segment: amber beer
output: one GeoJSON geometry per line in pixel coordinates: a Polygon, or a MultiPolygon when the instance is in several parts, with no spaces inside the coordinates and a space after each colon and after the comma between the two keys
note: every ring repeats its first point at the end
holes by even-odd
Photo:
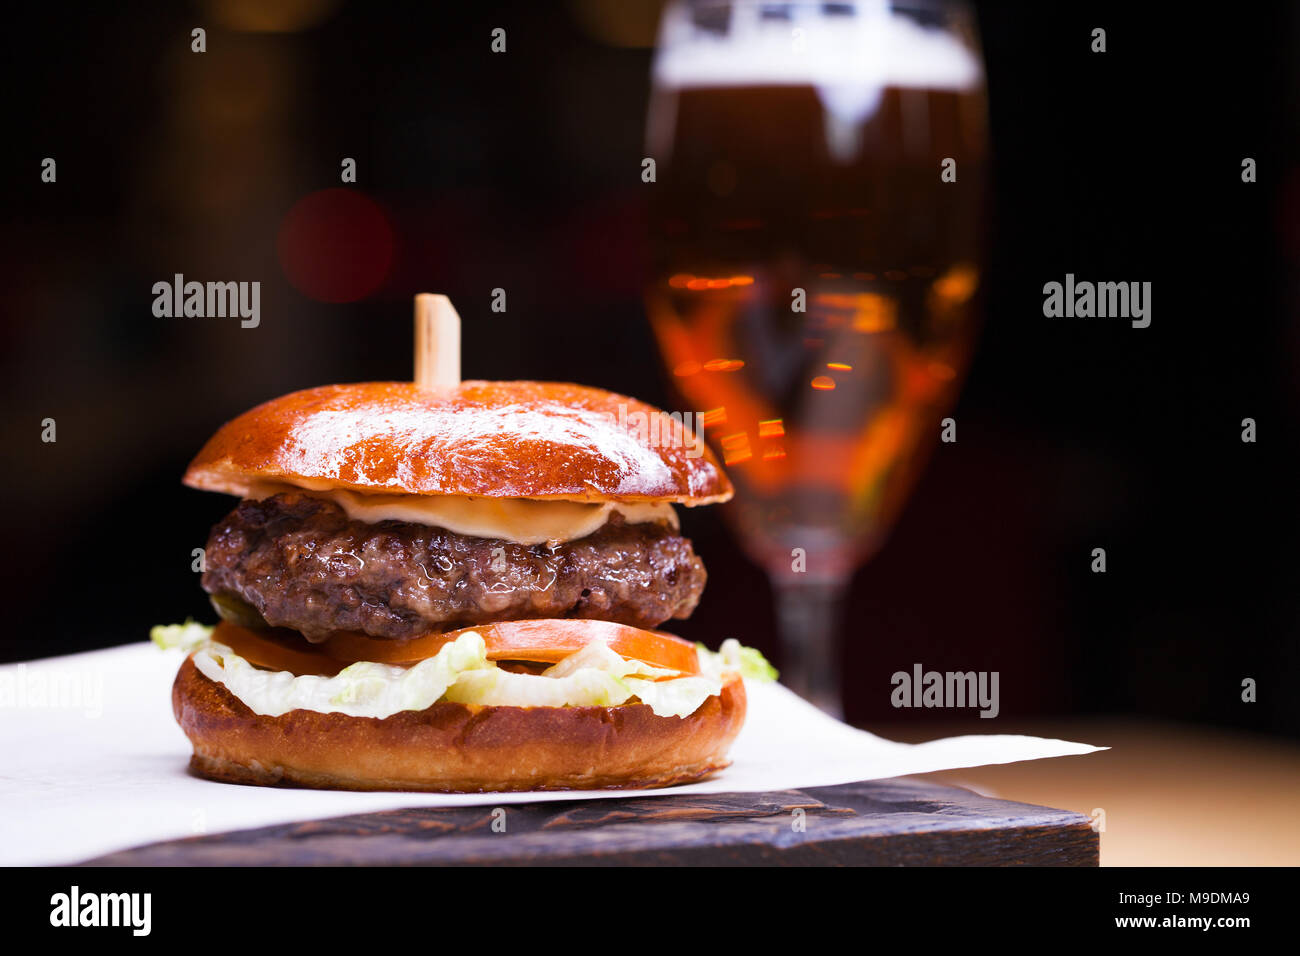
{"type": "Polygon", "coordinates": [[[707,438],[726,462],[739,491],[731,515],[752,555],[778,577],[798,570],[796,549],[804,550],[807,575],[840,580],[880,541],[928,449],[937,438],[971,347],[979,280],[985,169],[985,105],[981,84],[871,86],[870,82],[701,84],[657,75],[647,138],[658,168],[651,199],[654,271],[648,302],[658,344],[686,406],[703,412],[707,438]]]}

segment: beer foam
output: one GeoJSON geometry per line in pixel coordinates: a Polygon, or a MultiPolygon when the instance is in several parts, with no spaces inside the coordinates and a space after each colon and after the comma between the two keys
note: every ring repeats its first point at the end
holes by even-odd
{"type": "Polygon", "coordinates": [[[979,88],[984,77],[979,59],[952,31],[924,27],[908,16],[890,12],[881,3],[859,4],[853,13],[830,15],[796,5],[733,2],[728,30],[719,33],[694,24],[689,6],[673,5],[665,12],[654,67],[654,81],[663,89],[793,85],[900,88],[963,91],[979,88]],[[763,10],[788,5],[790,18],[764,18],[763,10]]]}
{"type": "MultiPolygon", "coordinates": [[[[844,13],[827,14],[817,5],[759,3],[738,1],[715,8],[731,12],[724,31],[696,24],[691,5],[672,4],[664,14],[653,71],[656,91],[669,97],[686,89],[780,86],[809,86],[815,88],[825,111],[825,133],[831,157],[848,162],[858,151],[861,127],[877,112],[886,88],[964,92],[981,88],[984,80],[980,58],[952,31],[924,27],[908,16],[892,12],[881,0],[847,5],[844,13]],[[775,9],[788,16],[766,16],[775,9]]],[[[659,117],[652,114],[648,131],[651,143],[666,153],[671,149],[670,132],[659,117]]],[[[660,96],[660,105],[672,109],[660,96]]]]}

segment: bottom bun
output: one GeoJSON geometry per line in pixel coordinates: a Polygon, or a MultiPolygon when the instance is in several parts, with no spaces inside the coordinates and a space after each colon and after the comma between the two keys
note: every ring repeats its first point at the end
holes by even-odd
{"type": "Polygon", "coordinates": [[[542,707],[472,706],[444,701],[422,711],[405,711],[382,719],[296,709],[277,717],[257,715],[223,685],[206,677],[187,658],[173,686],[173,713],[195,749],[190,768],[201,776],[232,783],[299,786],[330,789],[468,792],[661,787],[700,780],[729,765],[726,754],[745,720],[746,700],[742,679],[731,675],[720,692],[686,718],[656,716],[647,705],[638,703],[609,707],[542,707]]]}

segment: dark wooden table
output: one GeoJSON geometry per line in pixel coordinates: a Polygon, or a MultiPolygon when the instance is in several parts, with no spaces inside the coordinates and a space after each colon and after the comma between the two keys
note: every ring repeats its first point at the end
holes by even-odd
{"type": "Polygon", "coordinates": [[[500,808],[413,809],[357,815],[190,838],[137,847],[87,861],[87,865],[941,865],[1099,865],[1099,838],[1089,817],[1077,813],[983,797],[964,789],[903,778],[830,787],[765,793],[647,797],[507,805],[500,808]]]}

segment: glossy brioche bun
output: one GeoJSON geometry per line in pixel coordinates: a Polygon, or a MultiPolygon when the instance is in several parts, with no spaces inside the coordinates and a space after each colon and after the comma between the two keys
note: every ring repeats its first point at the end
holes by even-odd
{"type": "Polygon", "coordinates": [[[172,687],[175,717],[195,748],[190,768],[201,776],[225,782],[337,789],[468,792],[659,787],[699,780],[729,765],[726,754],[745,720],[746,700],[742,679],[734,675],[694,713],[684,718],[655,716],[648,706],[639,703],[610,707],[475,707],[447,702],[381,719],[295,710],[278,717],[258,716],[220,684],[206,678],[187,657],[172,687]]]}
{"type": "Polygon", "coordinates": [[[466,381],[454,388],[424,389],[403,381],[324,386],[294,393],[260,405],[221,427],[191,463],[183,480],[192,487],[245,496],[253,482],[284,482],[315,490],[343,487],[361,492],[629,502],[654,501],[699,505],[730,499],[732,487],[707,446],[700,457],[688,457],[689,439],[681,424],[664,416],[658,419],[661,440],[652,448],[636,422],[662,413],[653,406],[604,390],[563,383],[466,381]]]}

